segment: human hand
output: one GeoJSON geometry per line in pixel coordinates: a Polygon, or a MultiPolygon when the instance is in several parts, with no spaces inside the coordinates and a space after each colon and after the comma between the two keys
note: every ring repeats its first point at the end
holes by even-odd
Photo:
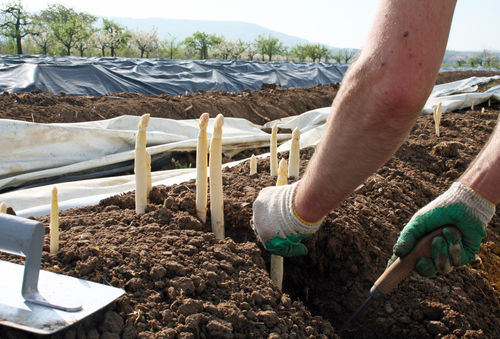
{"type": "Polygon", "coordinates": [[[457,181],[445,192],[416,213],[402,231],[393,249],[393,256],[389,262],[390,265],[397,257],[403,257],[409,254],[419,239],[427,233],[446,225],[453,225],[459,230],[459,234],[450,228],[444,227],[441,235],[434,238],[431,245],[432,258],[421,258],[417,261],[416,270],[421,276],[433,276],[436,272],[445,273],[451,272],[452,266],[468,264],[475,256],[480,247],[481,241],[486,235],[486,226],[494,215],[496,207],[473,190],[457,181]]]}
{"type": "Polygon", "coordinates": [[[301,241],[316,232],[321,224],[322,220],[315,223],[307,223],[298,216],[293,206],[294,195],[298,182],[296,182],[290,185],[274,186],[264,188],[259,194],[253,205],[253,216],[251,224],[259,240],[263,243],[265,248],[271,253],[285,257],[304,255],[307,253],[307,248],[301,241]]]}

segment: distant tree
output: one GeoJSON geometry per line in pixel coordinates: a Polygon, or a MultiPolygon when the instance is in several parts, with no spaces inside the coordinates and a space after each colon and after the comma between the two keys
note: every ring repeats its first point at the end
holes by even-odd
{"type": "Polygon", "coordinates": [[[319,44],[306,44],[304,45],[298,45],[295,51],[296,56],[303,61],[307,58],[310,58],[313,62],[320,61],[323,57],[326,62],[332,53],[324,46],[319,44]]]}
{"type": "Polygon", "coordinates": [[[200,59],[208,59],[208,53],[210,49],[218,46],[223,40],[223,38],[214,34],[210,35],[204,32],[197,31],[191,36],[186,38],[183,43],[187,48],[191,48],[199,52],[200,59]]]}
{"type": "Polygon", "coordinates": [[[466,64],[466,60],[462,58],[460,58],[456,60],[456,63],[458,67],[462,67],[466,64]]]}
{"type": "Polygon", "coordinates": [[[116,54],[116,50],[127,44],[132,37],[126,28],[111,20],[103,19],[103,31],[106,33],[105,36],[107,40],[107,45],[110,49],[110,53],[113,58],[116,54]]]}
{"type": "Polygon", "coordinates": [[[479,57],[481,60],[480,65],[490,68],[493,67],[497,67],[499,62],[498,61],[498,57],[493,54],[485,49],[482,52],[479,57]]]}
{"type": "Polygon", "coordinates": [[[261,35],[259,35],[256,40],[257,49],[262,56],[264,62],[264,56],[267,55],[270,61],[272,61],[272,57],[279,54],[283,52],[284,48],[283,43],[278,40],[280,39],[269,36],[267,38],[261,35]]]}
{"type": "Polygon", "coordinates": [[[110,47],[109,46],[109,40],[107,34],[107,32],[101,29],[102,30],[99,30],[95,31],[91,39],[93,46],[99,49],[100,49],[102,57],[105,57],[106,53],[106,48],[110,47]]]}
{"type": "Polygon", "coordinates": [[[348,64],[352,62],[354,59],[356,55],[356,53],[354,50],[350,49],[344,49],[342,54],[343,58],[343,60],[342,60],[344,64],[348,64]]]}
{"type": "Polygon", "coordinates": [[[185,46],[185,48],[181,49],[180,52],[184,59],[195,59],[198,54],[199,57],[199,51],[198,51],[194,48],[189,46],[185,46]]]}
{"type": "Polygon", "coordinates": [[[306,52],[305,54],[305,49],[303,45],[297,44],[290,49],[290,53],[295,57],[301,62],[303,62],[306,60],[307,56],[306,52]]]}
{"type": "Polygon", "coordinates": [[[338,62],[339,63],[348,64],[355,58],[356,54],[357,53],[353,50],[349,49],[342,49],[332,56],[334,60],[338,62]]]}
{"type": "Polygon", "coordinates": [[[329,62],[329,60],[333,57],[333,53],[332,50],[325,48],[324,52],[322,56],[325,62],[329,62]]]}
{"type": "Polygon", "coordinates": [[[40,16],[37,15],[33,16],[33,21],[34,31],[37,33],[32,35],[31,39],[36,47],[38,53],[46,55],[50,53],[50,48],[55,42],[50,32],[50,28],[47,22],[45,22],[40,16]]]}
{"type": "Polygon", "coordinates": [[[246,43],[245,47],[245,51],[248,58],[248,60],[253,61],[253,59],[258,52],[258,49],[256,43],[252,42],[248,42],[250,43],[246,43]]]}
{"type": "Polygon", "coordinates": [[[319,44],[315,44],[317,45],[310,45],[309,50],[309,54],[313,62],[316,62],[316,60],[320,61],[326,49],[322,46],[319,44]]]}
{"type": "Polygon", "coordinates": [[[340,51],[340,49],[338,52],[332,55],[332,57],[337,63],[341,63],[342,61],[342,55],[340,51]]]}
{"type": "Polygon", "coordinates": [[[163,43],[162,43],[167,53],[168,58],[170,59],[174,59],[174,56],[177,55],[177,54],[179,50],[179,44],[176,44],[176,38],[172,36],[169,33],[170,39],[165,40],[163,43]]]}
{"type": "Polygon", "coordinates": [[[79,51],[80,56],[83,57],[86,50],[87,50],[93,47],[93,43],[91,39],[87,38],[88,39],[83,39],[79,41],[75,44],[75,48],[79,51]]]}
{"type": "Polygon", "coordinates": [[[218,45],[216,49],[215,53],[217,57],[222,59],[225,60],[229,59],[232,53],[234,46],[232,42],[227,40],[222,40],[218,45]]]}
{"type": "Polygon", "coordinates": [[[282,58],[278,60],[282,61],[285,60],[283,61],[289,62],[292,55],[291,54],[290,50],[288,46],[283,46],[282,50],[281,51],[277,57],[277,59],[281,56],[282,58]]]}
{"type": "Polygon", "coordinates": [[[52,44],[53,40],[51,38],[51,34],[46,31],[40,31],[40,33],[32,37],[33,44],[35,45],[38,51],[36,52],[44,55],[48,55],[50,53],[49,51],[50,47],[52,44]]]}
{"type": "Polygon", "coordinates": [[[245,52],[247,48],[247,43],[243,42],[243,41],[239,39],[233,42],[233,48],[231,52],[231,58],[234,60],[240,60],[245,52]]]}
{"type": "Polygon", "coordinates": [[[0,31],[2,36],[16,40],[17,54],[23,54],[22,39],[29,35],[34,35],[38,33],[34,30],[32,17],[25,11],[20,0],[6,4],[0,12],[0,31]]]}
{"type": "Polygon", "coordinates": [[[221,58],[225,60],[229,59],[236,60],[240,59],[242,55],[246,49],[246,44],[239,39],[237,41],[233,41],[223,40],[217,45],[216,51],[216,55],[221,58]]]}
{"type": "Polygon", "coordinates": [[[467,59],[467,64],[472,67],[476,67],[480,65],[481,64],[481,60],[480,57],[471,57],[467,59]]]}
{"type": "Polygon", "coordinates": [[[71,8],[68,8],[59,4],[52,4],[54,5],[49,5],[47,9],[41,12],[40,17],[47,22],[54,39],[64,46],[67,55],[71,55],[71,49],[75,47],[84,40],[90,39],[93,32],[92,25],[97,20],[95,16],[82,12],[78,12],[71,8]]]}
{"type": "Polygon", "coordinates": [[[500,66],[499,65],[499,61],[498,57],[490,54],[491,55],[486,56],[484,59],[483,65],[486,67],[491,68],[500,66]]]}
{"type": "Polygon", "coordinates": [[[154,51],[158,49],[160,45],[158,36],[156,28],[154,28],[149,32],[132,32],[132,40],[140,52],[140,57],[143,58],[145,53],[147,58],[149,58],[149,54],[154,51]]]}

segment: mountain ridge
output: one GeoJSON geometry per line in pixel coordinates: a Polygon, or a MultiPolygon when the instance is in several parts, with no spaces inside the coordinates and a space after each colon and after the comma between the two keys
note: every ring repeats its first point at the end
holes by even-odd
{"type": "MultiPolygon", "coordinates": [[[[175,42],[180,42],[197,31],[223,36],[225,39],[235,41],[239,39],[245,42],[252,42],[260,35],[267,37],[270,36],[279,39],[285,46],[292,47],[299,44],[320,44],[330,49],[335,53],[339,50],[346,49],[357,51],[359,49],[348,48],[341,46],[332,46],[328,44],[320,42],[314,42],[306,39],[269,29],[261,25],[239,21],[225,21],[205,20],[183,19],[159,18],[155,17],[145,18],[111,17],[105,17],[124,26],[133,31],[149,31],[156,27],[159,40],[171,40],[175,38],[175,42]]],[[[451,64],[456,62],[460,58],[466,58],[478,56],[484,51],[469,51],[447,50],[443,60],[443,64],[451,64]]],[[[495,56],[500,57],[500,51],[487,51],[495,56]]]]}
{"type": "Polygon", "coordinates": [[[240,39],[247,42],[254,41],[259,35],[276,37],[285,45],[290,47],[299,44],[318,43],[332,49],[339,49],[335,47],[319,42],[312,42],[306,39],[269,29],[261,25],[239,21],[221,21],[203,20],[181,19],[157,18],[146,18],[106,17],[124,26],[133,31],[149,31],[156,27],[160,40],[170,40],[174,38],[179,42],[190,36],[197,31],[204,32],[210,34],[222,35],[226,40],[235,40],[240,39]]]}

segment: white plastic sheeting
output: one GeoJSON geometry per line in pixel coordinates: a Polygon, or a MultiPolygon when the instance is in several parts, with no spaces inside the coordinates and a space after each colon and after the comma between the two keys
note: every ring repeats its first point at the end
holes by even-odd
{"type": "Polygon", "coordinates": [[[492,81],[499,80],[500,76],[495,76],[491,77],[475,77],[435,86],[422,112],[424,114],[429,114],[433,112],[433,107],[438,105],[441,101],[443,112],[450,112],[478,105],[487,101],[491,98],[500,101],[500,89],[496,86],[491,88],[485,92],[477,93],[478,87],[479,85],[488,83],[492,81]]]}
{"type": "MultiPolygon", "coordinates": [[[[131,116],[125,116],[103,121],[72,124],[37,124],[7,120],[0,120],[6,153],[2,158],[6,160],[0,164],[0,188],[64,174],[132,159],[137,125],[139,117],[131,116]]],[[[301,130],[301,148],[316,144],[321,137],[330,108],[326,107],[271,122],[263,126],[253,124],[243,119],[226,118],[223,130],[223,149],[228,152],[259,147],[268,146],[270,135],[262,131],[261,127],[269,127],[275,124],[282,128],[293,129],[297,127],[301,130]]],[[[134,190],[134,175],[117,177],[96,179],[56,184],[58,185],[60,209],[78,207],[96,203],[105,197],[134,190]]],[[[474,93],[477,89],[478,84],[500,79],[500,77],[474,78],[436,86],[421,113],[432,113],[432,108],[441,101],[444,113],[480,104],[492,98],[500,102],[500,86],[494,87],[483,93],[474,93]]],[[[164,152],[181,151],[195,151],[199,120],[176,120],[152,118],[147,131],[148,150],[152,155],[164,152]]],[[[4,201],[15,209],[18,214],[24,216],[49,214],[52,184],[0,194],[0,202],[4,201]]],[[[195,168],[154,172],[152,180],[154,185],[169,185],[195,178],[195,168]]],[[[279,134],[280,152],[289,149],[290,134],[279,134]]],[[[207,130],[210,137],[213,126],[213,119],[211,119],[207,130]]],[[[225,166],[233,166],[236,162],[225,166]]],[[[259,157],[269,156],[265,154],[259,157]]]]}
{"type": "MultiPolygon", "coordinates": [[[[0,128],[3,132],[2,140],[6,153],[0,165],[0,189],[10,187],[18,187],[34,181],[100,168],[134,159],[134,149],[137,126],[140,116],[122,116],[113,119],[93,122],[57,124],[42,124],[11,120],[0,120],[0,128]]],[[[151,118],[147,132],[148,151],[152,156],[162,153],[188,151],[195,151],[198,131],[198,119],[182,120],[151,118]]],[[[269,141],[269,135],[261,130],[261,126],[256,125],[244,119],[226,117],[224,125],[223,151],[227,152],[265,146],[269,141]]],[[[214,119],[210,119],[207,131],[210,138],[214,119]]],[[[281,140],[286,139],[287,135],[280,135],[281,140]]]]}

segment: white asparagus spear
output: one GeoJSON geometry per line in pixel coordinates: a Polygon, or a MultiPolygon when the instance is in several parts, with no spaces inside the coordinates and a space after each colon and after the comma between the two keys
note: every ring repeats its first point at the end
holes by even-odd
{"type": "Polygon", "coordinates": [[[270,175],[275,178],[278,174],[278,167],[277,146],[277,133],[278,129],[276,124],[272,127],[272,131],[270,141],[270,175]]]}
{"type": "Polygon", "coordinates": [[[283,271],[284,261],[282,256],[271,254],[270,269],[270,277],[273,282],[277,285],[280,291],[282,290],[283,276],[283,271]]]}
{"type": "Polygon", "coordinates": [[[279,163],[278,174],[276,184],[276,186],[286,185],[288,183],[287,174],[287,166],[288,168],[287,160],[283,158],[282,158],[279,163]]]}
{"type": "MultiPolygon", "coordinates": [[[[283,258],[282,256],[271,254],[270,272],[270,276],[272,281],[277,285],[280,290],[282,290],[283,276],[283,258]]],[[[287,175],[287,161],[282,158],[279,163],[278,176],[276,184],[277,186],[284,185],[288,184],[287,175]]]]}
{"type": "Polygon", "coordinates": [[[440,135],[440,123],[442,115],[442,103],[440,102],[437,107],[433,110],[433,114],[435,125],[435,132],[437,137],[441,136],[440,135]]]}
{"type": "Polygon", "coordinates": [[[435,133],[437,137],[438,136],[438,132],[437,117],[436,112],[437,114],[436,107],[433,107],[433,117],[435,129],[435,133]]]}
{"type": "Polygon", "coordinates": [[[136,214],[144,214],[147,203],[148,177],[147,171],[148,163],[148,157],[146,149],[146,131],[150,118],[150,114],[145,114],[141,116],[138,126],[135,148],[135,161],[134,165],[135,179],[135,204],[136,214]]]}
{"type": "Polygon", "coordinates": [[[59,249],[59,220],[58,197],[58,192],[56,187],[54,186],[52,190],[51,208],[50,213],[50,226],[49,224],[50,232],[50,254],[56,254],[59,249]]]}
{"type": "Polygon", "coordinates": [[[7,211],[7,206],[6,202],[2,202],[0,205],[0,213],[6,213],[7,211]]]}
{"type": "Polygon", "coordinates": [[[290,147],[288,167],[288,178],[299,178],[300,158],[300,131],[297,127],[293,130],[292,134],[291,147],[290,147]]]}
{"type": "Polygon", "coordinates": [[[217,239],[224,239],[224,224],[223,201],[222,174],[222,127],[224,122],[224,118],[222,114],[218,114],[215,120],[214,129],[211,140],[210,149],[209,166],[210,188],[210,205],[212,230],[217,239]]]}
{"type": "Polygon", "coordinates": [[[204,223],[206,222],[207,204],[208,180],[207,175],[208,153],[207,127],[209,119],[209,113],[204,113],[200,116],[199,123],[199,131],[197,144],[196,161],[196,212],[199,219],[204,223]]]}
{"type": "Polygon", "coordinates": [[[257,173],[257,159],[255,155],[253,153],[250,159],[250,170],[249,175],[252,175],[257,173]]]}
{"type": "Polygon", "coordinates": [[[151,165],[151,157],[150,153],[146,150],[146,152],[147,158],[146,156],[147,162],[147,189],[146,196],[148,203],[149,201],[149,195],[152,189],[152,184],[151,165]]]}

